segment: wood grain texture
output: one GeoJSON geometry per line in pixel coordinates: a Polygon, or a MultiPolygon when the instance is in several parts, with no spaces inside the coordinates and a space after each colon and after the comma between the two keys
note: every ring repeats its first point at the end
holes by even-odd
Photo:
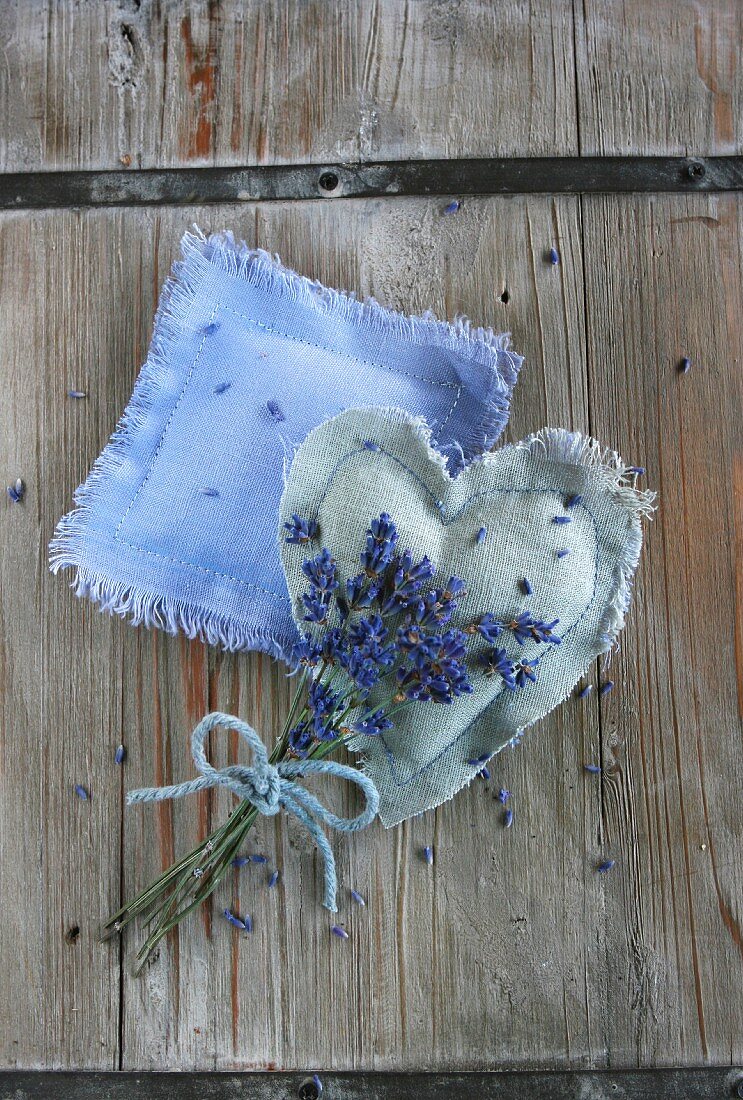
{"type": "Polygon", "coordinates": [[[0,0],[0,171],[62,168],[162,167],[189,164],[249,164],[479,155],[566,155],[577,152],[572,6],[562,0],[508,0],[495,6],[483,0],[352,0],[293,0],[286,2],[112,0],[108,3],[80,4],[72,0],[0,0]]]}
{"type": "Polygon", "coordinates": [[[581,155],[678,154],[702,155],[739,153],[743,147],[743,70],[741,47],[743,40],[743,4],[730,0],[583,0],[581,14],[576,14],[576,51],[581,155]]]}

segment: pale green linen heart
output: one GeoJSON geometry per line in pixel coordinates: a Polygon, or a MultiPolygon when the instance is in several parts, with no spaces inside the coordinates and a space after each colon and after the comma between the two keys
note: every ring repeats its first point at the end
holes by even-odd
{"type": "MultiPolygon", "coordinates": [[[[304,630],[301,594],[307,589],[301,563],[324,545],[334,554],[342,580],[356,573],[369,521],[386,511],[399,527],[399,546],[430,557],[437,567],[437,584],[454,574],[466,580],[468,592],[451,623],[462,628],[487,611],[506,619],[528,610],[543,620],[559,619],[560,644],[502,642],[514,658],[537,659],[537,682],[514,692],[505,689],[502,678],[473,674],[474,691],[445,706],[420,702],[395,715],[395,729],[381,736],[359,738],[355,745],[380,793],[380,817],[387,827],[446,801],[479,772],[481,759],[498,751],[564,699],[597,656],[609,648],[623,623],[642,540],[640,517],[651,510],[653,495],[635,490],[633,469],[586,437],[559,429],[546,429],[522,442],[485,455],[452,479],[440,454],[431,448],[426,424],[397,409],[364,408],[345,411],[311,432],[300,447],[290,469],[280,511],[280,528],[294,514],[317,521],[319,532],[314,548],[289,544],[279,535],[283,565],[296,623],[304,630]],[[524,577],[533,591],[525,595],[524,577]]],[[[490,648],[479,637],[473,652],[490,648]]]]}

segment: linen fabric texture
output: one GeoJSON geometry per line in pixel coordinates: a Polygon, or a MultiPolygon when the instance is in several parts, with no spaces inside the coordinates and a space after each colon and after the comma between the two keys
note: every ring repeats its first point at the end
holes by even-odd
{"type": "Polygon", "coordinates": [[[284,268],[277,258],[237,243],[229,232],[208,238],[198,233],[183,237],[183,257],[163,291],[149,353],[128,406],[109,443],[75,496],[76,508],[60,521],[50,547],[52,571],[74,568],[74,591],[132,622],[185,633],[231,650],[257,648],[284,658],[297,637],[276,543],[276,521],[286,471],[296,448],[311,429],[348,406],[392,404],[427,417],[437,445],[453,473],[493,444],[504,426],[521,358],[508,349],[508,338],[459,320],[450,325],[431,316],[409,317],[325,287],[284,268]]]}
{"type": "Polygon", "coordinates": [[[438,569],[430,587],[444,587],[451,574],[464,579],[468,590],[450,625],[463,628],[487,612],[508,621],[527,609],[544,621],[558,620],[559,646],[530,640],[521,646],[506,631],[498,641],[514,659],[536,660],[536,682],[512,692],[500,676],[487,676],[477,660],[490,646],[477,635],[471,648],[473,692],[445,705],[413,703],[394,715],[394,729],[379,736],[359,737],[352,746],[365,757],[363,767],[379,790],[381,819],[387,827],[442,803],[477,775],[487,757],[503,748],[564,699],[599,654],[610,648],[623,623],[642,540],[640,517],[651,510],[653,495],[636,490],[633,468],[589,438],[559,429],[546,429],[517,444],[486,455],[453,478],[442,455],[431,447],[432,433],[426,425],[398,409],[361,409],[346,411],[310,433],[293,461],[282,503],[278,538],[297,625],[307,630],[301,598],[308,584],[301,570],[303,561],[327,547],[336,559],[341,582],[357,573],[369,521],[386,511],[399,530],[398,548],[429,556],[438,569]],[[287,545],[281,526],[295,513],[319,525],[312,545],[287,545]],[[525,595],[524,577],[533,591],[525,595]]]}

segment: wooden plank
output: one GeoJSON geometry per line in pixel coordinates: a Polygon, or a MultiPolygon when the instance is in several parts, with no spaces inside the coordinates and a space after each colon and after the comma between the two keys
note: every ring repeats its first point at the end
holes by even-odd
{"type": "Polygon", "coordinates": [[[617,872],[607,882],[603,915],[608,1043],[613,1064],[726,1064],[742,1057],[743,1011],[738,993],[743,975],[741,832],[735,779],[741,754],[739,609],[735,599],[735,576],[740,567],[741,469],[741,375],[743,344],[740,307],[743,206],[739,198],[659,197],[652,199],[583,199],[592,430],[648,469],[647,481],[660,490],[660,505],[640,566],[635,605],[615,668],[617,689],[602,702],[602,836],[618,860],[617,872]],[[677,370],[683,355],[693,360],[687,375],[677,370]]]}
{"type": "Polygon", "coordinates": [[[50,5],[40,0],[0,0],[0,170],[148,168],[196,164],[236,165],[458,156],[567,155],[577,152],[572,6],[564,0],[506,0],[496,5],[479,0],[465,0],[455,5],[425,0],[402,4],[397,0],[292,0],[288,3],[188,0],[165,4],[124,0],[86,5],[67,0],[50,5]]]}
{"type": "Polygon", "coordinates": [[[581,15],[576,16],[576,63],[580,124],[580,151],[582,155],[621,155],[636,154],[703,155],[740,153],[743,148],[743,70],[740,45],[743,40],[743,6],[735,0],[653,0],[584,0],[581,15]]]}

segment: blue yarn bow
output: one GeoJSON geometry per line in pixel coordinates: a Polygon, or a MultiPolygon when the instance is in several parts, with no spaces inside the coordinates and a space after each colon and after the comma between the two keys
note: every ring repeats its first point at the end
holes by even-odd
{"type": "Polygon", "coordinates": [[[192,755],[200,777],[177,785],[138,789],[127,793],[127,804],[179,798],[205,789],[222,786],[253,805],[259,813],[269,816],[277,814],[282,807],[306,826],[324,857],[324,906],[332,912],[337,911],[335,900],[337,881],[332,849],[316,818],[331,828],[343,832],[351,832],[367,827],[378,813],[379,795],[373,782],[358,769],[329,760],[298,759],[282,761],[275,765],[270,762],[264,743],[251,726],[234,716],[215,711],[205,716],[194,729],[191,740],[192,755]],[[312,774],[333,775],[356,783],[364,793],[366,804],[361,814],[354,818],[340,818],[327,809],[318,799],[293,779],[305,777],[312,774]],[[216,770],[207,760],[204,745],[208,735],[216,725],[236,731],[253,751],[253,766],[233,765],[216,770]]]}

